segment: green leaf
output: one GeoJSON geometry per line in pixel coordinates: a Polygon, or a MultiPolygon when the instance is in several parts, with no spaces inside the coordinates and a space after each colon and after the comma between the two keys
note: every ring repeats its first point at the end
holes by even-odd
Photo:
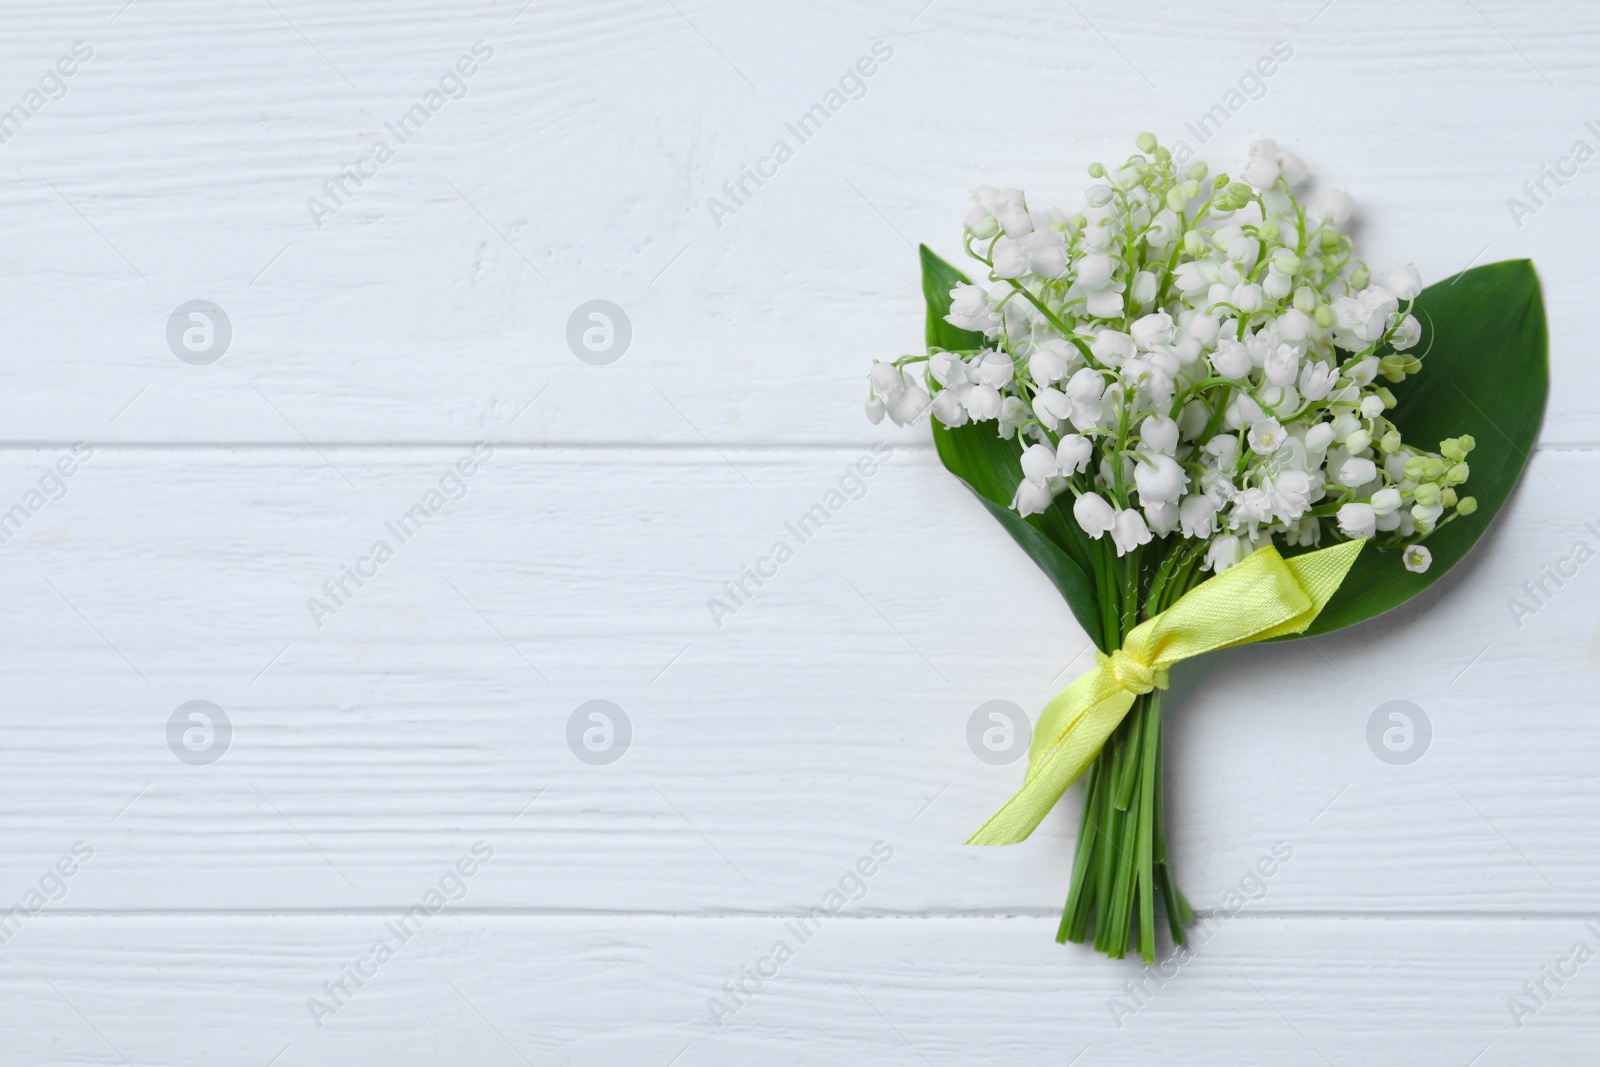
{"type": "Polygon", "coordinates": [[[1429,287],[1418,297],[1413,311],[1424,330],[1415,352],[1424,353],[1422,371],[1392,389],[1399,403],[1390,415],[1406,441],[1434,451],[1445,438],[1471,433],[1478,445],[1468,458],[1472,474],[1459,491],[1477,498],[1478,511],[1445,524],[1424,542],[1434,556],[1427,572],[1415,575],[1403,567],[1400,550],[1366,548],[1335,595],[1306,633],[1307,637],[1340,629],[1394,608],[1436,582],[1468,553],[1508,500],[1533,450],[1548,394],[1547,330],[1539,280],[1530,261],[1517,259],[1474,268],[1429,287]]]}
{"type": "MultiPolygon", "coordinates": [[[[971,424],[951,430],[932,418],[934,440],[942,463],[969,487],[1001,525],[1056,585],[1081,625],[1099,645],[1103,630],[1095,585],[1093,547],[1060,498],[1045,512],[1025,519],[1009,507],[1022,477],[1019,459],[1021,449],[1017,441],[999,438],[993,423],[971,424]]],[[[920,250],[924,293],[927,304],[926,336],[929,349],[968,350],[985,347],[984,335],[954,327],[944,320],[951,304],[950,291],[955,285],[969,280],[923,245],[920,250]]]]}
{"type": "Polygon", "coordinates": [[[945,321],[952,302],[950,294],[955,285],[971,281],[957,269],[943,260],[924,244],[919,249],[922,272],[922,287],[927,307],[926,316],[926,342],[930,353],[936,350],[952,351],[982,349],[987,345],[983,334],[958,328],[945,321]]]}

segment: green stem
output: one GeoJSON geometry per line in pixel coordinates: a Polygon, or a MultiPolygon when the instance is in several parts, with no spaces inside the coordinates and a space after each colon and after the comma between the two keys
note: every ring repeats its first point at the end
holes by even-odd
{"type": "MultiPolygon", "coordinates": [[[[1088,771],[1071,884],[1056,939],[1081,943],[1092,937],[1095,949],[1117,959],[1135,950],[1146,963],[1155,961],[1158,903],[1174,944],[1183,944],[1185,928],[1194,917],[1173,876],[1167,846],[1163,775],[1163,695],[1158,689],[1136,698],[1129,712],[1110,737],[1088,771]]],[[[1136,622],[1163,610],[1196,583],[1199,554],[1182,542],[1157,541],[1118,560],[1108,547],[1097,553],[1097,576],[1109,648],[1118,648],[1136,622]],[[1140,597],[1147,578],[1150,590],[1140,597]]]]}

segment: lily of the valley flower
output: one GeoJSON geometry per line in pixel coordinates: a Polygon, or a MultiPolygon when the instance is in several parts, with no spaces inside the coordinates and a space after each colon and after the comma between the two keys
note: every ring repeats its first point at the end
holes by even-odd
{"type": "Polygon", "coordinates": [[[1422,573],[1428,570],[1432,561],[1432,555],[1429,549],[1421,545],[1410,545],[1402,551],[1402,558],[1405,568],[1409,571],[1415,573],[1422,573]]]}
{"type": "MultiPolygon", "coordinates": [[[[1412,303],[1423,293],[1420,273],[1409,263],[1375,276],[1355,258],[1346,226],[1353,201],[1337,190],[1310,209],[1297,198],[1307,172],[1301,159],[1272,140],[1257,141],[1232,182],[1199,165],[1181,171],[1153,136],[1140,136],[1138,154],[1116,168],[1091,167],[1097,179],[1078,211],[1030,205],[1021,190],[979,186],[965,221],[965,239],[988,276],[952,287],[946,322],[982,337],[968,348],[874,365],[864,409],[869,419],[907,425],[928,411],[947,428],[987,423],[1014,448],[1022,477],[1011,505],[1023,515],[1039,514],[1070,489],[1075,521],[1095,540],[1109,532],[1118,555],[1162,537],[1204,542],[1203,568],[1222,570],[1261,545],[1314,546],[1331,537],[1378,537],[1385,546],[1404,546],[1477,507],[1465,492],[1471,437],[1446,440],[1435,453],[1407,443],[1391,418],[1398,400],[1389,388],[1422,369],[1421,328],[1412,303]]],[[[1423,549],[1408,556],[1408,566],[1426,566],[1423,549]]]]}
{"type": "Polygon", "coordinates": [[[1096,540],[1114,527],[1116,516],[1115,509],[1102,497],[1095,493],[1085,493],[1076,500],[1073,507],[1074,518],[1087,535],[1096,540]]]}

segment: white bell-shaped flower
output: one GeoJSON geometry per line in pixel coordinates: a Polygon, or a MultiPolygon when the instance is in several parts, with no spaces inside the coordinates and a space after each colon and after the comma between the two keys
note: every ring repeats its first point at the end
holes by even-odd
{"type": "Polygon", "coordinates": [[[1147,505],[1159,502],[1171,502],[1179,500],[1190,479],[1173,457],[1158,453],[1136,463],[1134,473],[1135,482],[1141,504],[1147,505]]]}
{"type": "Polygon", "coordinates": [[[1224,533],[1214,538],[1207,549],[1205,563],[1207,569],[1219,574],[1238,563],[1244,556],[1244,541],[1236,535],[1224,533]]]}
{"type": "Polygon", "coordinates": [[[1073,509],[1074,516],[1080,527],[1091,539],[1098,539],[1113,528],[1116,517],[1115,509],[1098,493],[1084,493],[1074,502],[1073,509]]]}
{"type": "Polygon", "coordinates": [[[1000,320],[993,307],[989,295],[981,286],[959,282],[951,292],[952,303],[950,311],[946,316],[946,321],[960,329],[984,332],[997,326],[1000,320]]]}
{"type": "Polygon", "coordinates": [[[1431,565],[1432,559],[1431,550],[1421,545],[1410,545],[1402,553],[1403,564],[1407,570],[1413,573],[1425,573],[1431,565]]]}
{"type": "Polygon", "coordinates": [[[1265,358],[1263,367],[1267,383],[1280,388],[1293,385],[1298,378],[1300,367],[1300,353],[1289,344],[1281,344],[1265,358]]]}
{"type": "Polygon", "coordinates": [[[1140,426],[1140,436],[1147,450],[1165,454],[1170,456],[1175,454],[1179,439],[1179,427],[1177,422],[1168,416],[1153,415],[1146,418],[1140,426]]]}
{"type": "Polygon", "coordinates": [[[1406,264],[1392,269],[1384,275],[1383,286],[1400,300],[1412,300],[1419,296],[1423,288],[1420,274],[1414,264],[1406,264]]]}
{"type": "Polygon", "coordinates": [[[1110,532],[1119,557],[1152,540],[1152,535],[1144,517],[1139,511],[1132,509],[1122,509],[1117,512],[1110,532]]]}
{"type": "Polygon", "coordinates": [[[1249,352],[1244,344],[1233,338],[1223,338],[1217,342],[1217,348],[1209,357],[1213,369],[1217,375],[1225,378],[1242,379],[1249,375],[1253,365],[1249,352]]]}
{"type": "Polygon", "coordinates": [[[1337,521],[1342,532],[1351,539],[1370,537],[1375,533],[1376,514],[1370,503],[1352,502],[1341,506],[1337,513],[1337,521]]]}
{"type": "Polygon", "coordinates": [[[1169,535],[1178,529],[1180,521],[1178,507],[1169,501],[1142,505],[1143,516],[1150,532],[1154,535],[1163,537],[1169,535]]]}
{"type": "Polygon", "coordinates": [[[1026,477],[1019,484],[1013,499],[1011,507],[1024,517],[1046,511],[1053,501],[1053,495],[1047,485],[1026,477]]]}
{"type": "Polygon", "coordinates": [[[1029,272],[1029,252],[1020,242],[1007,237],[1001,237],[994,244],[991,255],[992,263],[992,271],[996,277],[1007,279],[1021,278],[1029,272]]]}
{"type": "Polygon", "coordinates": [[[1090,351],[1099,362],[1110,367],[1120,367],[1127,359],[1132,357],[1135,351],[1134,339],[1128,334],[1111,328],[1098,331],[1090,345],[1090,351]]]}
{"type": "Polygon", "coordinates": [[[1068,476],[1080,473],[1087,468],[1092,459],[1093,445],[1089,439],[1079,434],[1063,434],[1060,439],[1056,453],[1057,465],[1062,474],[1068,476]]]}
{"type": "Polygon", "coordinates": [[[1270,455],[1283,445],[1286,435],[1280,422],[1275,418],[1268,417],[1256,420],[1250,426],[1248,438],[1251,449],[1258,455],[1270,455]]]}
{"type": "Polygon", "coordinates": [[[1158,345],[1163,346],[1170,345],[1173,340],[1175,325],[1170,315],[1165,312],[1156,312],[1144,316],[1133,322],[1129,329],[1132,339],[1139,350],[1148,351],[1158,345]]]}
{"type": "Polygon", "coordinates": [[[1211,536],[1216,530],[1216,504],[1203,494],[1195,494],[1185,498],[1179,508],[1179,516],[1182,532],[1185,537],[1200,539],[1211,536]]]}

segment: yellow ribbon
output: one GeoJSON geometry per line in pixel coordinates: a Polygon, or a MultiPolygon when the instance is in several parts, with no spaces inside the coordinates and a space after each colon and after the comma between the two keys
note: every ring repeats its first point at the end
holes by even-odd
{"type": "Polygon", "coordinates": [[[1097,665],[1052,699],[1042,712],[1032,736],[1029,765],[1023,786],[965,843],[983,845],[1012,844],[1027,838],[1074,780],[1087,768],[1139,695],[1167,687],[1167,668],[1179,661],[1211,651],[1303,631],[1314,620],[1338,588],[1366,541],[1355,540],[1285,560],[1270,544],[1189,591],[1166,610],[1135,627],[1112,655],[1097,654],[1097,665]]]}

